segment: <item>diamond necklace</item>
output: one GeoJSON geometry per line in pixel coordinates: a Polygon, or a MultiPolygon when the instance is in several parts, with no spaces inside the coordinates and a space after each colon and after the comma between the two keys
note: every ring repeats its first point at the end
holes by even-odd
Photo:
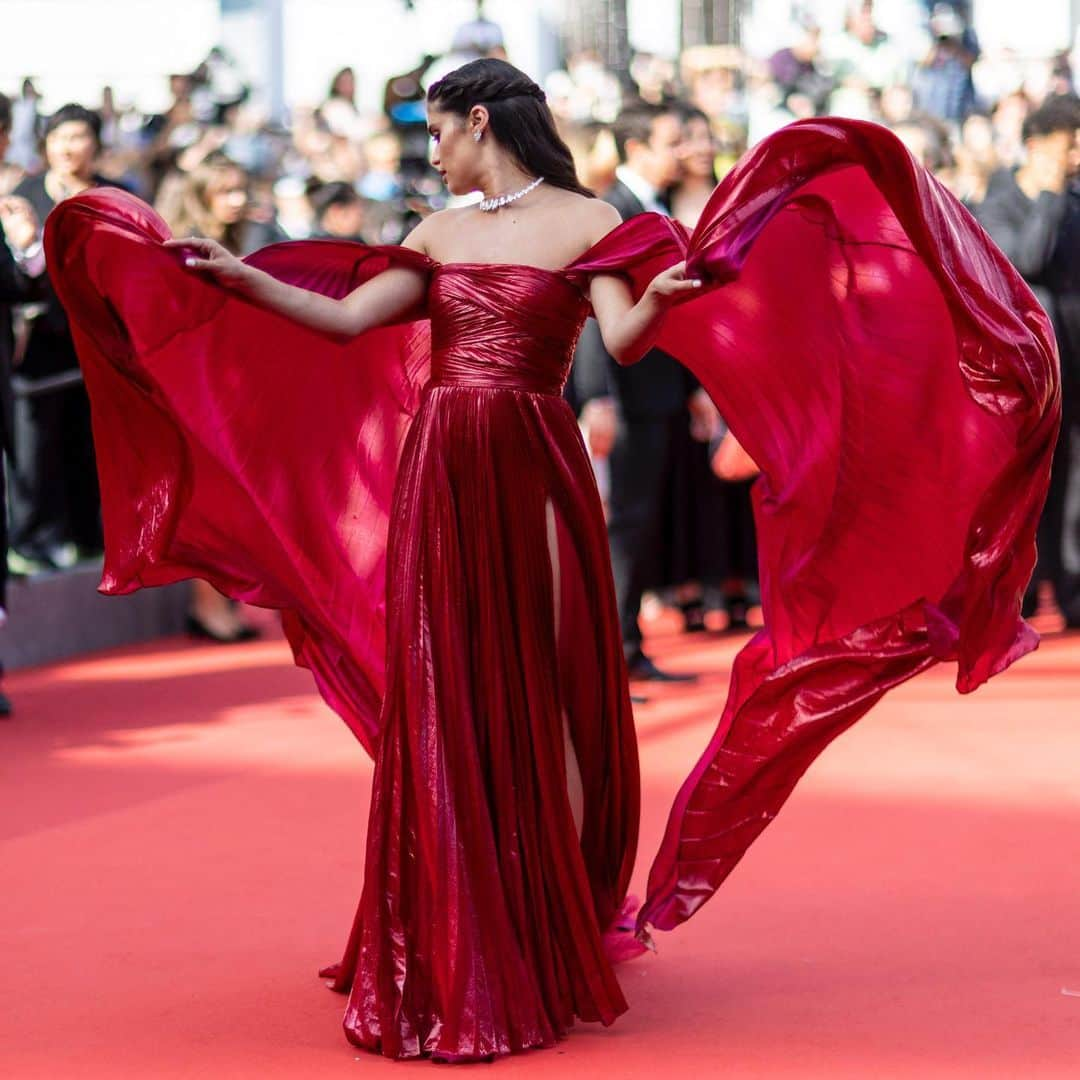
{"type": "Polygon", "coordinates": [[[486,198],[477,203],[479,210],[486,212],[494,211],[519,199],[533,190],[545,179],[541,176],[536,178],[525,187],[514,193],[486,198]]]}

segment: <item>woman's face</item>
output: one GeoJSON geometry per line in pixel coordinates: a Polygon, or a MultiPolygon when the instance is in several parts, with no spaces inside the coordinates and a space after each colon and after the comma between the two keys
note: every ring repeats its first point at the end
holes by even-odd
{"type": "Polygon", "coordinates": [[[45,146],[45,153],[49,168],[62,175],[87,178],[92,174],[94,160],[97,153],[97,142],[93,132],[87,122],[73,120],[60,124],[47,135],[45,146]]]}
{"type": "Polygon", "coordinates": [[[684,174],[694,178],[711,178],[713,174],[715,154],[715,147],[713,137],[707,121],[699,117],[691,117],[684,125],[683,138],[678,150],[680,160],[684,174]]]}
{"type": "Polygon", "coordinates": [[[466,119],[453,113],[442,111],[429,104],[427,113],[429,134],[432,139],[430,157],[432,165],[440,174],[449,192],[454,195],[466,194],[477,189],[476,175],[479,162],[480,146],[470,131],[466,119]]]}
{"type": "Polygon", "coordinates": [[[228,169],[207,188],[207,207],[214,220],[225,226],[236,224],[245,214],[248,203],[248,190],[246,176],[238,169],[228,169]]]}
{"type": "Polygon", "coordinates": [[[355,76],[351,70],[345,70],[340,74],[335,82],[335,91],[337,96],[352,101],[355,97],[356,91],[355,76]]]}

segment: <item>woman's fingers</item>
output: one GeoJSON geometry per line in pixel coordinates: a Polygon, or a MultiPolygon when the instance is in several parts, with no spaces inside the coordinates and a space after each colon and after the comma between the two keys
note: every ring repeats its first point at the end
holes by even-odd
{"type": "Polygon", "coordinates": [[[690,292],[701,287],[702,283],[700,279],[683,278],[670,281],[670,290],[674,293],[690,292]]]}
{"type": "Polygon", "coordinates": [[[170,239],[163,242],[164,247],[184,250],[183,263],[185,267],[195,270],[215,270],[219,268],[222,260],[220,258],[221,250],[216,242],[207,238],[186,238],[170,239]]]}
{"type": "Polygon", "coordinates": [[[204,238],[186,238],[165,241],[163,246],[184,249],[209,257],[213,257],[219,254],[221,249],[215,241],[204,238]]]}
{"type": "Polygon", "coordinates": [[[668,276],[668,282],[672,293],[679,293],[693,290],[701,287],[702,281],[697,278],[687,278],[686,273],[686,261],[681,261],[669,267],[668,276]]]}

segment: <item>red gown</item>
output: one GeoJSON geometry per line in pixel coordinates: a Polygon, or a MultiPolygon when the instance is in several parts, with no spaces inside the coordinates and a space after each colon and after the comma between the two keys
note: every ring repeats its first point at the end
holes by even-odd
{"type": "Polygon", "coordinates": [[[335,985],[351,991],[344,1024],[351,1040],[389,1055],[469,1059],[551,1044],[578,1018],[611,1022],[626,1006],[611,968],[638,834],[637,761],[601,511],[575,420],[560,396],[595,272],[623,273],[638,293],[658,270],[684,257],[709,286],[668,314],[660,343],[694,370],[764,473],[754,489],[766,626],[741,652],[715,736],[678,795],[637,926],[675,927],[710,897],[822,748],[891,687],[940,660],[957,661],[959,690],[970,691],[1037,644],[1018,607],[1030,570],[1061,404],[1050,324],[1025,285],[963,208],[881,127],[834,119],[793,124],[758,146],[718,187],[693,235],[656,214],[631,219],[561,271],[515,265],[439,264],[407,250],[315,241],[274,245],[248,260],[285,280],[338,297],[392,264],[410,267],[428,279],[426,305],[398,325],[337,342],[251,305],[181,266],[161,219],[125,192],[99,189],[61,203],[45,227],[50,272],[71,318],[93,406],[107,548],[102,590],[113,594],[199,575],[240,600],[279,608],[295,657],[377,760],[362,899],[335,985]],[[580,842],[565,793],[564,723],[579,761],[587,804],[580,842]]]}

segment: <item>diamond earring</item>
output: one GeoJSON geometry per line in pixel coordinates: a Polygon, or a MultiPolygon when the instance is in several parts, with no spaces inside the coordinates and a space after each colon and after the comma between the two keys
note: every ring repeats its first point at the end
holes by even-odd
{"type": "Polygon", "coordinates": [[[473,133],[474,141],[480,142],[482,133],[478,130],[473,133]]]}

